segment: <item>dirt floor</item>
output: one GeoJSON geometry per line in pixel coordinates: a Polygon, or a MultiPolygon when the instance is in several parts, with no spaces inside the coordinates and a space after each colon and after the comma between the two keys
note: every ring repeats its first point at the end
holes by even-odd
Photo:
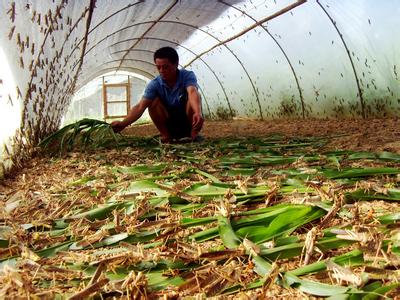
{"type": "MultiPolygon", "coordinates": [[[[219,138],[235,136],[266,136],[275,133],[283,134],[289,137],[320,136],[330,136],[331,138],[327,146],[330,149],[342,149],[372,151],[386,151],[400,153],[400,119],[395,119],[370,119],[366,120],[358,119],[328,120],[317,119],[297,120],[281,120],[261,121],[246,119],[240,119],[220,121],[206,121],[202,133],[207,138],[219,138]]],[[[157,135],[158,133],[153,124],[128,127],[123,133],[128,135],[147,136],[157,135]]]]}

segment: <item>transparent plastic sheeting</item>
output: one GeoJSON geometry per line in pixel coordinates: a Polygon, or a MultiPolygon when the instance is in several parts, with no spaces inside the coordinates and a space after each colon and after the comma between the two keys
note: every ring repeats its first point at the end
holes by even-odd
{"type": "Polygon", "coordinates": [[[397,0],[318,0],[278,0],[205,0],[201,1],[193,0],[98,0],[74,1],[68,0],[16,1],[0,0],[1,47],[5,57],[1,66],[10,70],[2,79],[2,114],[15,116],[12,122],[2,117],[2,128],[7,128],[0,141],[8,146],[7,150],[16,162],[28,155],[33,146],[44,136],[58,128],[76,92],[95,78],[111,71],[127,71],[152,79],[157,73],[153,63],[153,51],[163,46],[175,46],[180,56],[180,65],[196,72],[201,88],[205,116],[212,118],[227,118],[238,117],[264,119],[279,118],[306,118],[379,117],[398,116],[400,108],[399,61],[400,39],[396,31],[400,24],[400,6],[397,0]]]}

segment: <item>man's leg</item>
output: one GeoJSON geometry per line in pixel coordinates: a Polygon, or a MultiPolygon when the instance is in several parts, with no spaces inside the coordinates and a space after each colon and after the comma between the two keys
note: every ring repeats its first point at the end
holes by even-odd
{"type": "Polygon", "coordinates": [[[156,98],[148,109],[149,109],[149,114],[153,122],[159,131],[161,136],[161,141],[164,142],[169,142],[171,141],[171,137],[167,126],[169,115],[167,110],[159,98],[156,98]]]}
{"type": "MultiPolygon", "coordinates": [[[[189,101],[187,101],[186,106],[186,114],[187,116],[191,126],[192,126],[193,122],[193,118],[194,112],[192,108],[189,103],[189,101]]],[[[202,128],[202,124],[200,128],[197,128],[197,130],[191,127],[191,136],[193,140],[195,140],[202,128]]]]}

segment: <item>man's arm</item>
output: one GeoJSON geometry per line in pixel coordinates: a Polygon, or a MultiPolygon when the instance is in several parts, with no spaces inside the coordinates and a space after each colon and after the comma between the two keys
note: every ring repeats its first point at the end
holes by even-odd
{"type": "Polygon", "coordinates": [[[115,121],[110,124],[115,132],[119,132],[123,130],[124,128],[138,120],[142,115],[146,108],[148,108],[151,103],[152,100],[146,99],[147,98],[142,98],[139,102],[130,109],[126,117],[121,121],[115,121]]]}
{"type": "Polygon", "coordinates": [[[188,86],[187,88],[189,105],[193,113],[192,118],[192,138],[196,137],[198,133],[201,129],[204,121],[202,113],[201,100],[200,95],[196,87],[194,86],[188,86]]]}

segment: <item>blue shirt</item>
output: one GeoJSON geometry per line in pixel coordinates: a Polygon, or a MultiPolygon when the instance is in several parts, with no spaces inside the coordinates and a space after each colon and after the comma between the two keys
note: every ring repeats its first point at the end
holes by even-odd
{"type": "Polygon", "coordinates": [[[180,100],[185,93],[188,86],[194,86],[198,89],[197,79],[194,72],[183,69],[179,69],[178,72],[177,80],[174,87],[170,88],[164,80],[159,76],[150,81],[145,90],[143,97],[147,99],[153,100],[157,97],[169,108],[174,108],[181,107],[182,103],[180,100]]]}

